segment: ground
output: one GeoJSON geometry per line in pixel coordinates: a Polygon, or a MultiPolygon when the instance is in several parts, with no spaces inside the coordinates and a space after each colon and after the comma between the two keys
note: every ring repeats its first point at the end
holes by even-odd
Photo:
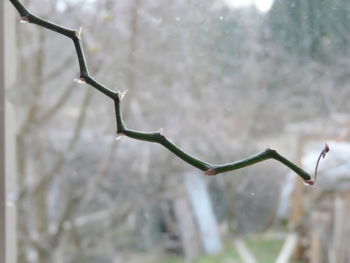
{"type": "MultiPolygon", "coordinates": [[[[245,240],[246,244],[255,257],[258,261],[258,263],[271,263],[276,260],[277,256],[280,251],[283,244],[283,240],[279,239],[269,239],[257,237],[252,237],[245,240]]],[[[240,259],[236,250],[233,245],[227,242],[224,249],[220,254],[212,256],[204,256],[192,262],[194,263],[244,263],[240,259]]],[[[186,262],[183,258],[179,257],[169,257],[159,261],[159,263],[182,263],[186,262]]],[[[291,263],[302,263],[299,261],[291,261],[291,263]]]]}

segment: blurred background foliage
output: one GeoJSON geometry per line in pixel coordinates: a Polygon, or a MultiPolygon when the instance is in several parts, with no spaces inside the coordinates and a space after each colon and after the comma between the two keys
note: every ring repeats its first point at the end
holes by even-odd
{"type": "Polygon", "coordinates": [[[124,138],[116,142],[114,114],[112,102],[88,86],[72,82],[79,73],[72,43],[61,36],[33,25],[17,23],[18,81],[10,96],[16,108],[18,120],[17,134],[19,262],[97,262],[182,262],[187,259],[196,262],[274,262],[277,257],[297,260],[307,262],[350,262],[350,255],[346,248],[350,233],[346,219],[350,214],[348,185],[349,171],[347,156],[350,152],[349,139],[349,60],[350,2],[343,0],[208,1],[190,0],[155,1],[89,0],[28,0],[23,2],[36,14],[70,28],[83,27],[82,37],[90,71],[95,78],[110,87],[129,91],[123,102],[123,110],[128,127],[146,131],[162,128],[170,139],[194,155],[213,163],[222,163],[248,156],[269,146],[301,164],[311,172],[324,140],[330,141],[333,157],[321,167],[319,186],[311,189],[303,187],[298,179],[284,167],[272,161],[208,179],[159,146],[124,138]]]}

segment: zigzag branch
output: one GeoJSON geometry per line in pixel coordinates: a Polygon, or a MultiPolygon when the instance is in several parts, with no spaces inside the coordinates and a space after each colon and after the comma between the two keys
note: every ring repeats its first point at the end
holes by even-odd
{"type": "Polygon", "coordinates": [[[55,24],[47,20],[45,20],[29,12],[27,8],[18,0],[9,0],[21,15],[21,22],[26,23],[33,23],[58,33],[72,39],[75,47],[80,69],[80,77],[75,80],[79,83],[87,83],[113,100],[115,104],[115,109],[117,128],[117,136],[125,136],[139,140],[151,142],[160,144],[187,163],[203,171],[205,175],[209,175],[210,176],[242,168],[270,159],[277,160],[291,169],[301,177],[305,182],[309,184],[313,183],[309,174],[300,167],[287,159],[281,155],[275,150],[269,148],[259,153],[238,161],[233,162],[220,165],[211,164],[201,160],[189,154],[165,137],[162,131],[156,132],[144,132],[128,129],[125,124],[122,117],[121,105],[120,105],[124,94],[120,92],[109,89],[91,77],[89,73],[82,46],[81,35],[81,28],[74,30],[55,24]]]}

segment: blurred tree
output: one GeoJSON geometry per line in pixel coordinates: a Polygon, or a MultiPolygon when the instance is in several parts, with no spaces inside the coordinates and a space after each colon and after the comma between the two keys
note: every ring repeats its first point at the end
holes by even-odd
{"type": "Polygon", "coordinates": [[[269,15],[269,22],[271,26],[273,35],[286,49],[297,53],[305,59],[309,57],[315,60],[327,63],[332,62],[340,55],[344,55],[348,54],[349,33],[350,28],[348,26],[350,17],[348,15],[350,8],[349,2],[344,0],[337,1],[321,0],[323,1],[313,0],[304,1],[295,0],[283,1],[277,0],[274,5],[269,15]]]}

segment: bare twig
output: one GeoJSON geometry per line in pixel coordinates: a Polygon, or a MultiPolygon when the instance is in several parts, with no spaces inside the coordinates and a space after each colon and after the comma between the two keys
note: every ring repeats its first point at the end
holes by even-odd
{"type": "Polygon", "coordinates": [[[300,167],[285,158],[276,151],[272,149],[267,149],[264,151],[239,161],[229,163],[220,165],[214,165],[203,161],[187,153],[168,139],[160,132],[144,132],[128,129],[125,124],[122,117],[120,92],[112,90],[98,82],[90,76],[82,47],[81,36],[81,29],[75,30],[58,25],[43,19],[29,12],[19,0],[10,0],[10,1],[20,14],[22,22],[36,24],[65,36],[69,38],[73,41],[77,55],[80,71],[80,75],[77,80],[81,83],[87,83],[113,100],[115,104],[115,110],[117,126],[117,134],[121,135],[122,134],[131,138],[144,141],[159,143],[180,158],[191,165],[205,172],[206,175],[213,175],[238,169],[269,159],[274,159],[282,163],[297,173],[300,177],[306,181],[311,179],[310,175],[300,167]]]}
{"type": "Polygon", "coordinates": [[[325,158],[326,154],[328,153],[330,149],[327,143],[325,143],[325,145],[318,158],[317,161],[315,169],[315,175],[314,182],[316,182],[318,169],[318,166],[321,159],[322,158],[320,157],[325,158]]]}
{"type": "Polygon", "coordinates": [[[327,143],[325,143],[325,145],[318,158],[316,163],[314,175],[314,180],[310,179],[311,180],[304,180],[304,183],[307,185],[311,185],[311,186],[315,184],[316,183],[318,168],[319,163],[321,159],[322,158],[320,157],[325,158],[326,154],[328,153],[330,149],[327,143]]]}

